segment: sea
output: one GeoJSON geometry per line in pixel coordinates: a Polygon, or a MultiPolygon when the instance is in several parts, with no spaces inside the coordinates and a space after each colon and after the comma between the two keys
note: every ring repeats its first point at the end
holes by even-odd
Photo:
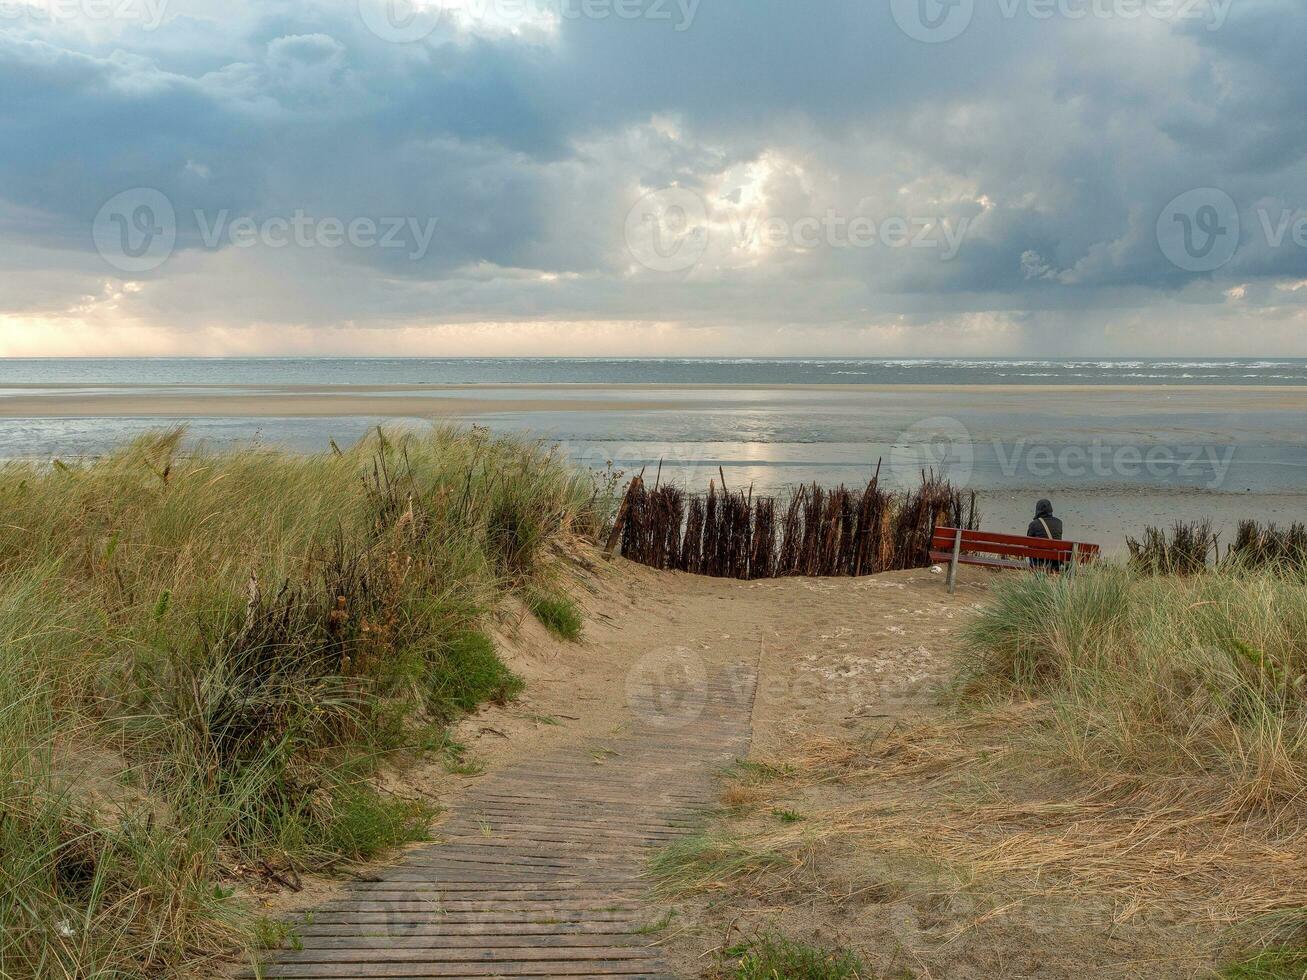
{"type": "MultiPolygon", "coordinates": [[[[637,472],[704,490],[708,481],[780,494],[804,482],[861,484],[874,477],[907,486],[932,469],[977,492],[992,524],[1022,530],[1037,497],[1050,496],[1074,525],[1116,543],[1148,524],[1210,516],[1225,530],[1246,516],[1279,521],[1307,520],[1307,422],[1291,400],[1280,406],[1229,401],[1229,389],[1307,387],[1307,358],[1044,359],[676,358],[284,358],[164,358],[0,359],[0,400],[37,393],[139,393],[199,389],[236,398],[263,389],[329,394],[354,386],[429,386],[438,397],[477,399],[460,421],[541,439],[589,469],[637,472]],[[1172,409],[1117,393],[1084,391],[1080,386],[1212,388],[1210,405],[1199,390],[1172,409]],[[606,404],[603,411],[576,407],[587,399],[606,404]],[[637,403],[627,410],[610,407],[626,398],[637,403]]],[[[312,453],[359,438],[376,425],[419,429],[430,419],[357,416],[254,418],[218,415],[177,419],[161,417],[0,418],[0,460],[92,459],[140,433],[183,422],[192,448],[219,449],[255,445],[312,453]]]]}

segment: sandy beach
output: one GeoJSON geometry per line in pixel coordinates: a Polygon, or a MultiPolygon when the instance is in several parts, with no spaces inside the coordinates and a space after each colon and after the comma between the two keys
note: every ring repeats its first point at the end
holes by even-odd
{"type": "Polygon", "coordinates": [[[506,412],[623,411],[687,409],[758,403],[770,394],[789,402],[837,398],[871,407],[940,412],[995,411],[1054,415],[1087,414],[1109,418],[1134,413],[1197,413],[1218,418],[1237,412],[1307,413],[1307,387],[1015,385],[705,385],[675,384],[257,385],[215,384],[153,385],[9,384],[0,389],[0,418],[139,417],[322,417],[352,415],[391,417],[461,416],[506,412]]]}
{"type": "Polygon", "coordinates": [[[479,415],[505,412],[580,411],[593,412],[649,410],[692,406],[692,401],[668,402],[639,399],[571,398],[560,392],[560,397],[513,400],[500,397],[427,394],[422,386],[342,386],[342,390],[325,391],[317,386],[288,386],[274,389],[224,385],[206,386],[185,385],[172,389],[142,389],[128,385],[114,391],[106,386],[53,388],[41,391],[26,390],[0,398],[0,418],[148,417],[173,419],[215,417],[267,417],[298,418],[358,416],[399,418],[479,415]]]}

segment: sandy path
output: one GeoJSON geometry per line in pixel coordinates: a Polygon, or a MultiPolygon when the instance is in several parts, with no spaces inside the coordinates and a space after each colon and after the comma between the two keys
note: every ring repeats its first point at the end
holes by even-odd
{"type": "MultiPolygon", "coordinates": [[[[671,975],[658,936],[645,932],[661,913],[638,878],[653,848],[673,842],[698,824],[693,815],[716,804],[720,767],[749,752],[752,733],[760,754],[770,754],[799,735],[865,723],[866,713],[907,698],[944,670],[944,634],[989,578],[977,574],[950,598],[940,577],[925,570],[858,580],[784,580],[749,583],[662,573],[585,554],[577,588],[588,617],[583,644],[560,644],[526,616],[505,621],[500,647],[529,684],[523,698],[509,706],[487,708],[460,724],[456,735],[489,770],[483,777],[456,777],[429,763],[389,774],[392,789],[430,796],[448,808],[434,844],[411,847],[398,861],[366,870],[361,881],[312,885],[292,901],[314,912],[298,929],[304,951],[282,955],[265,975],[273,977],[671,975]]],[[[277,899],[269,909],[285,916],[289,904],[277,899]]]]}

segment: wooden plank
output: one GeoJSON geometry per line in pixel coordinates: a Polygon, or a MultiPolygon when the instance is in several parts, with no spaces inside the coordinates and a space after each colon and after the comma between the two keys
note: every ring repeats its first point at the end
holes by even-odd
{"type": "Polygon", "coordinates": [[[1068,560],[1072,550],[1071,542],[1062,547],[1063,542],[1049,542],[1045,539],[1033,539],[1023,544],[995,543],[982,540],[974,541],[964,537],[961,543],[961,550],[967,553],[995,554],[1019,557],[1045,557],[1055,560],[1068,560]]]}
{"type": "Polygon", "coordinates": [[[438,945],[448,941],[454,945],[481,938],[492,945],[499,940],[523,936],[554,937],[561,939],[583,938],[590,935],[631,935],[626,923],[594,922],[579,922],[459,923],[437,922],[433,923],[415,923],[402,931],[346,924],[317,924],[301,927],[297,931],[300,937],[313,940],[313,944],[340,939],[390,940],[411,939],[418,943],[430,940],[438,945]]]}
{"type": "Polygon", "coordinates": [[[596,977],[619,976],[638,978],[666,975],[651,971],[648,961],[596,960],[577,962],[520,961],[474,964],[470,963],[372,964],[282,963],[265,966],[262,976],[267,980],[288,980],[292,978],[318,978],[325,980],[336,978],[387,978],[391,980],[427,980],[438,977],[596,977]]]}
{"type": "Polygon", "coordinates": [[[714,773],[723,762],[746,752],[755,679],[746,667],[745,683],[712,684],[706,714],[684,729],[666,733],[642,730],[548,755],[481,782],[439,829],[443,839],[409,853],[401,862],[351,886],[294,928],[300,948],[274,954],[262,973],[266,978],[309,978],[558,977],[667,977],[661,949],[639,931],[659,914],[644,905],[646,884],[640,879],[648,849],[681,840],[695,829],[695,815],[716,805],[714,773]],[[598,766],[592,754],[617,753],[598,766]]]}
{"type": "MultiPolygon", "coordinates": [[[[1051,546],[1046,543],[1021,546],[1003,544],[995,545],[987,545],[983,543],[970,543],[964,539],[962,543],[962,554],[1000,555],[1024,558],[1039,558],[1064,562],[1069,561],[1072,550],[1072,542],[1065,548],[1051,546]]],[[[938,554],[936,550],[931,554],[938,554]]]]}
{"type": "MultiPolygon", "coordinates": [[[[631,943],[632,937],[630,933],[609,928],[604,930],[576,931],[569,933],[517,931],[503,934],[459,934],[437,933],[368,936],[351,934],[340,936],[314,935],[312,944],[313,950],[364,950],[398,948],[417,950],[437,950],[467,948],[504,949],[517,948],[529,943],[530,948],[552,948],[569,949],[616,946],[631,943]]],[[[539,930],[547,927],[533,927],[539,930]]]]}
{"type": "Polygon", "coordinates": [[[309,949],[296,956],[295,963],[457,963],[466,964],[483,963],[548,961],[584,962],[591,960],[627,961],[657,958],[657,951],[642,947],[621,945],[570,947],[522,945],[514,947],[481,948],[475,947],[450,947],[436,950],[406,947],[395,947],[383,949],[363,949],[335,948],[327,950],[309,949]]]}

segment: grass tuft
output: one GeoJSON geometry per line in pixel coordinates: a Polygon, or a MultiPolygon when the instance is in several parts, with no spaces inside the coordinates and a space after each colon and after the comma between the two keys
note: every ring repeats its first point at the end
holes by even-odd
{"type": "Polygon", "coordinates": [[[341,789],[331,802],[331,819],[326,822],[324,844],[326,849],[350,860],[364,859],[405,843],[429,839],[428,827],[436,812],[430,805],[419,801],[410,801],[384,796],[365,784],[341,789]]]}
{"type": "Polygon", "coordinates": [[[705,835],[692,836],[664,848],[655,855],[649,865],[649,874],[663,894],[677,895],[718,889],[730,882],[768,870],[788,868],[792,863],[791,858],[767,847],[753,847],[736,838],[705,835]]]}
{"type": "Polygon", "coordinates": [[[571,598],[534,592],[528,598],[528,606],[537,619],[552,633],[562,639],[574,642],[580,639],[583,627],[583,618],[579,607],[571,598]]]}
{"type": "Polygon", "coordinates": [[[484,632],[466,631],[455,636],[443,645],[428,677],[428,685],[434,708],[439,711],[467,712],[486,702],[502,704],[514,699],[523,689],[524,682],[506,666],[496,653],[493,642],[484,632]]]}
{"type": "Polygon", "coordinates": [[[1220,975],[1225,980],[1304,980],[1307,976],[1307,950],[1293,948],[1279,948],[1262,951],[1223,970],[1220,975]]]}
{"type": "Polygon", "coordinates": [[[873,976],[868,968],[859,957],[847,951],[826,949],[781,936],[768,934],[753,939],[728,951],[727,955],[739,961],[734,974],[735,980],[856,980],[873,976]]]}

